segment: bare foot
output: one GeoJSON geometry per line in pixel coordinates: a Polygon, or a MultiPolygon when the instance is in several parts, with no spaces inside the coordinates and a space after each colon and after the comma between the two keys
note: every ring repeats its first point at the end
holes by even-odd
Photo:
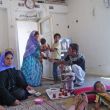
{"type": "Polygon", "coordinates": [[[14,103],[12,104],[13,106],[20,105],[22,103],[20,101],[16,99],[14,103]]]}
{"type": "Polygon", "coordinates": [[[78,95],[74,97],[74,105],[78,106],[76,105],[78,105],[78,102],[79,104],[82,99],[83,98],[79,95],[78,95]]]}
{"type": "Polygon", "coordinates": [[[88,99],[86,94],[82,94],[81,96],[80,94],[80,101],[76,107],[76,110],[85,110],[83,109],[87,108],[88,103],[88,99]]]}
{"type": "Polygon", "coordinates": [[[88,100],[86,95],[78,95],[74,97],[74,105],[73,105],[67,110],[85,110],[83,109],[87,106],[88,100]]]}

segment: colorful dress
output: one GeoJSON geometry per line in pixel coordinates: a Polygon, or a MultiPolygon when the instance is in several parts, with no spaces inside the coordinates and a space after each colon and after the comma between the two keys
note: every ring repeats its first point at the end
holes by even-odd
{"type": "Polygon", "coordinates": [[[110,108],[110,93],[104,92],[100,93],[97,93],[96,96],[95,102],[102,103],[110,108]]]}
{"type": "Polygon", "coordinates": [[[26,48],[26,53],[25,51],[23,62],[22,67],[21,69],[23,73],[27,83],[32,86],[39,86],[41,84],[42,70],[42,65],[40,61],[40,46],[38,42],[38,41],[35,40],[33,32],[34,34],[34,31],[33,31],[30,36],[29,40],[28,40],[26,48]]]}

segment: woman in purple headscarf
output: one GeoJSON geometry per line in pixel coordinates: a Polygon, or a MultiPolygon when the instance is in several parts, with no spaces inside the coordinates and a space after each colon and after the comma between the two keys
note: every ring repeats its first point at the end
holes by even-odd
{"type": "Polygon", "coordinates": [[[0,58],[0,104],[3,105],[18,105],[20,104],[20,100],[23,100],[27,98],[29,94],[28,95],[28,90],[33,88],[31,88],[31,87],[27,85],[26,81],[25,81],[21,71],[20,70],[16,70],[14,65],[13,64],[13,59],[14,55],[11,51],[7,51],[3,53],[2,54],[0,58]]]}
{"type": "Polygon", "coordinates": [[[23,63],[21,69],[28,84],[32,86],[39,86],[41,84],[42,70],[42,65],[40,61],[40,45],[38,40],[39,38],[39,32],[37,31],[32,31],[29,38],[27,42],[26,50],[24,54],[23,63]]]}
{"type": "Polygon", "coordinates": [[[5,56],[9,55],[8,54],[12,55],[8,57],[10,57],[13,59],[13,54],[11,51],[5,51],[7,52],[3,52],[0,57],[0,72],[6,70],[10,68],[14,68],[15,66],[13,64],[12,60],[8,58],[9,60],[10,61],[5,60],[5,56]],[[7,66],[4,62],[7,61],[6,63],[8,64],[7,66]],[[12,56],[12,57],[11,57],[11,56],[12,56]]]}

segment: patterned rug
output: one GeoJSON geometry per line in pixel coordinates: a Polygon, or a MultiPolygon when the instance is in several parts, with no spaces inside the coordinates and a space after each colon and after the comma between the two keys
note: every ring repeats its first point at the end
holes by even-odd
{"type": "Polygon", "coordinates": [[[6,110],[66,110],[63,106],[58,103],[50,101],[45,101],[41,104],[35,104],[31,99],[30,101],[26,101],[21,104],[22,105],[14,106],[6,107],[6,110]]]}
{"type": "Polygon", "coordinates": [[[5,110],[67,110],[67,108],[73,104],[73,98],[64,99],[60,100],[53,100],[55,101],[51,100],[50,100],[45,91],[46,88],[44,87],[38,87],[40,88],[36,88],[35,87],[36,91],[40,91],[42,95],[39,97],[42,98],[45,100],[43,104],[38,104],[40,105],[35,104],[33,100],[37,97],[33,96],[31,96],[26,100],[22,101],[21,105],[16,106],[12,106],[6,107],[8,106],[4,107],[7,109],[5,110]]]}
{"type": "MultiPolygon", "coordinates": [[[[38,91],[42,93],[41,97],[46,100],[43,104],[39,105],[36,104],[32,101],[37,97],[33,97],[33,96],[28,99],[24,101],[22,101],[22,104],[17,106],[13,106],[7,107],[8,106],[4,107],[7,109],[5,110],[67,110],[72,104],[73,106],[75,99],[74,101],[74,97],[69,98],[60,100],[57,100],[53,101],[49,99],[45,91],[48,87],[55,88],[53,87],[58,88],[60,87],[60,84],[53,85],[49,85],[47,84],[42,87],[35,88],[37,92],[38,91]]],[[[95,110],[91,108],[94,108],[94,104],[90,104],[89,103],[88,108],[87,110],[95,110]]],[[[108,108],[102,107],[102,110],[109,110],[108,108]]]]}
{"type": "MultiPolygon", "coordinates": [[[[67,110],[67,108],[69,108],[74,102],[74,97],[66,99],[53,101],[44,101],[44,103],[40,104],[35,104],[33,100],[36,99],[32,97],[22,102],[22,104],[17,106],[13,106],[7,107],[8,106],[4,107],[7,109],[5,110],[67,110]]],[[[94,103],[90,104],[88,104],[88,106],[87,110],[95,110],[93,109],[94,107],[94,103]]],[[[103,108],[100,110],[110,110],[104,106],[100,107],[103,108]]]]}

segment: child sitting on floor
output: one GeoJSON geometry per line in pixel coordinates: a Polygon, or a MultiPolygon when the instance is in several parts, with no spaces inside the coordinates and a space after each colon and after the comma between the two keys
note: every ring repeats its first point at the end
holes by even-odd
{"type": "Polygon", "coordinates": [[[69,90],[70,90],[74,89],[74,85],[75,75],[74,71],[73,73],[72,70],[71,66],[61,65],[59,67],[59,72],[61,75],[61,80],[63,84],[63,88],[69,90]]]}
{"type": "Polygon", "coordinates": [[[108,93],[107,93],[105,85],[100,81],[96,81],[98,82],[95,82],[94,87],[95,92],[96,90],[96,97],[95,104],[96,102],[95,106],[95,110],[100,110],[100,104],[102,103],[108,107],[110,110],[110,94],[108,93]]]}

